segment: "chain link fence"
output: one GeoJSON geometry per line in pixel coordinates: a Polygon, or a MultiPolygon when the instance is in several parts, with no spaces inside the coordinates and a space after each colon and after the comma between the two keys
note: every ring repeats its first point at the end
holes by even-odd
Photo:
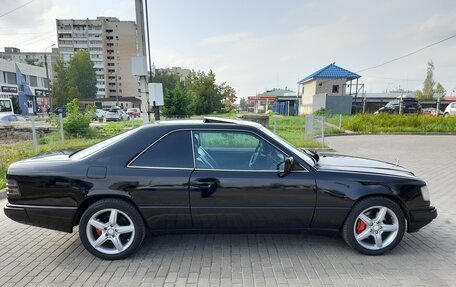
{"type": "Polygon", "coordinates": [[[342,118],[343,120],[342,114],[336,114],[318,115],[310,114],[306,115],[305,128],[305,136],[309,138],[313,138],[318,139],[321,141],[322,146],[325,146],[325,136],[330,134],[334,134],[343,133],[344,131],[342,128],[342,118]]]}

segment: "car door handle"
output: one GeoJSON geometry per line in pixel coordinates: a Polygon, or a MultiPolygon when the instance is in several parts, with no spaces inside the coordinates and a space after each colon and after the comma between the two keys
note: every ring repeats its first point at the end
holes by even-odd
{"type": "Polygon", "coordinates": [[[217,188],[217,186],[215,182],[199,182],[194,185],[198,187],[198,191],[199,191],[202,198],[207,198],[212,196],[215,192],[217,188]]]}
{"type": "Polygon", "coordinates": [[[213,184],[211,183],[202,183],[198,185],[200,187],[198,188],[205,189],[209,189],[213,187],[213,184]]]}

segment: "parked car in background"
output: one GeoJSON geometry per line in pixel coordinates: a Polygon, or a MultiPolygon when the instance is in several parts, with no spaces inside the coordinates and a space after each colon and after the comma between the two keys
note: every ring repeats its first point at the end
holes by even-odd
{"type": "Polygon", "coordinates": [[[138,108],[131,108],[127,109],[126,113],[130,115],[131,116],[135,117],[139,117],[140,115],[140,109],[138,108]]]}
{"type": "Polygon", "coordinates": [[[435,219],[438,211],[431,204],[427,184],[405,168],[394,164],[349,156],[316,153],[305,149],[298,149],[258,123],[236,121],[217,118],[206,118],[202,120],[168,121],[142,126],[70,155],[58,154],[37,156],[11,164],[7,173],[7,196],[9,201],[4,210],[9,218],[22,223],[73,233],[74,225],[79,225],[79,236],[85,248],[97,257],[110,260],[126,258],[138,249],[148,232],[300,232],[306,230],[322,230],[340,234],[349,246],[364,254],[377,255],[387,252],[399,244],[405,232],[415,232],[435,219]]]}
{"type": "Polygon", "coordinates": [[[129,120],[130,118],[130,116],[121,109],[119,108],[113,108],[106,112],[106,113],[104,116],[106,121],[120,121],[129,120]]]}
{"type": "Polygon", "coordinates": [[[103,120],[105,116],[106,113],[107,112],[101,109],[96,109],[96,110],[93,117],[94,120],[103,120]]]}
{"type": "Polygon", "coordinates": [[[443,113],[444,117],[455,116],[456,116],[456,102],[453,102],[449,104],[446,108],[443,113]]]}
{"type": "Polygon", "coordinates": [[[56,108],[55,108],[53,113],[58,116],[60,114],[62,114],[62,117],[66,117],[66,107],[58,107],[56,108]]]}
{"type": "Polygon", "coordinates": [[[0,98],[0,115],[13,114],[14,114],[14,110],[13,105],[11,99],[7,98],[0,98]]]}
{"type": "MultiPolygon", "coordinates": [[[[421,113],[422,108],[420,104],[416,98],[412,97],[404,97],[402,98],[403,102],[402,113],[421,113]]],[[[400,113],[399,108],[400,110],[400,97],[397,98],[387,103],[384,107],[380,108],[376,113],[375,111],[376,114],[381,112],[394,114],[398,114],[400,113]]]]}
{"type": "Polygon", "coordinates": [[[12,124],[22,122],[26,122],[27,120],[26,118],[21,115],[17,115],[11,114],[13,115],[4,114],[6,115],[0,115],[0,123],[5,124],[12,124]]]}

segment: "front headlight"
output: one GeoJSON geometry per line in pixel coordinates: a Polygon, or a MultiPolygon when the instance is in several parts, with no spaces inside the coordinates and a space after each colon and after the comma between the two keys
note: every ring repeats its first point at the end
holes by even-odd
{"type": "Polygon", "coordinates": [[[430,196],[429,191],[427,187],[427,185],[425,185],[421,187],[421,192],[422,196],[425,201],[430,201],[430,196]]]}

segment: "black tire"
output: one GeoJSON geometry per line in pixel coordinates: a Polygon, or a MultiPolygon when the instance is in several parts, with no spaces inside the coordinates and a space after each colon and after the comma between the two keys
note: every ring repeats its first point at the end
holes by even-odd
{"type": "MultiPolygon", "coordinates": [[[[384,197],[370,197],[372,198],[367,198],[360,201],[354,205],[345,222],[341,232],[342,237],[349,246],[361,253],[367,255],[380,255],[391,250],[397,246],[402,239],[406,228],[406,219],[402,210],[394,201],[384,197]],[[382,248],[376,249],[367,248],[360,243],[355,237],[355,232],[357,232],[356,225],[358,221],[358,217],[362,213],[370,208],[376,209],[373,207],[386,207],[389,211],[393,212],[397,219],[397,226],[398,224],[397,232],[393,240],[387,245],[382,248]]],[[[374,236],[370,236],[365,239],[374,241],[374,236]]],[[[385,235],[388,236],[393,233],[386,232],[385,235]]],[[[392,218],[389,212],[387,216],[392,218]]],[[[367,225],[366,229],[369,229],[369,225],[367,225]]],[[[382,236],[383,231],[379,236],[382,236]]]]}
{"type": "MultiPolygon", "coordinates": [[[[104,260],[115,260],[127,258],[140,248],[146,234],[146,227],[143,218],[132,204],[126,201],[118,199],[111,198],[109,199],[103,199],[96,202],[90,206],[83,214],[80,220],[79,227],[79,232],[80,238],[85,248],[92,254],[104,260]],[[126,234],[126,236],[130,236],[130,239],[126,238],[122,238],[126,241],[127,248],[124,250],[115,254],[104,253],[96,249],[92,244],[89,238],[97,235],[90,235],[87,233],[88,229],[94,228],[91,224],[88,228],[89,220],[95,215],[101,212],[101,216],[104,215],[103,211],[109,209],[119,211],[119,220],[130,222],[134,227],[134,232],[126,234]],[[133,238],[130,243],[131,236],[133,238]]],[[[112,244],[113,252],[117,252],[114,245],[107,240],[104,241],[103,246],[112,244]]],[[[99,238],[106,234],[98,234],[99,238]]],[[[93,229],[93,230],[98,232],[98,229],[93,229]]],[[[101,228],[99,231],[101,233],[101,228]]]]}

